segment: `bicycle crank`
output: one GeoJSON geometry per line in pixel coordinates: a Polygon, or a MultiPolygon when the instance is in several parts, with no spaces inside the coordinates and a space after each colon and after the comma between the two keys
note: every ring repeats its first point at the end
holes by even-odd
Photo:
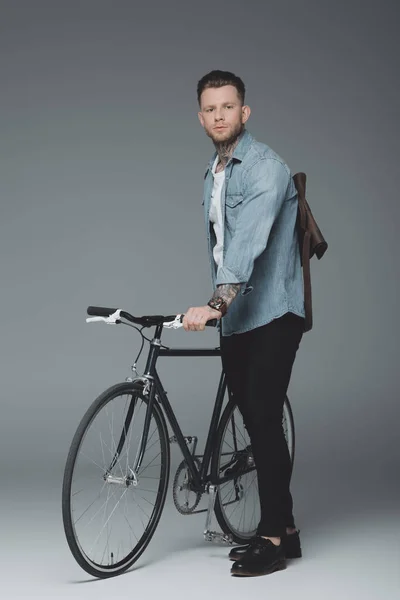
{"type": "MultiPolygon", "coordinates": [[[[182,461],[178,467],[173,482],[173,498],[175,506],[179,513],[186,515],[193,513],[201,500],[202,495],[200,492],[194,491],[189,470],[186,461],[182,461]]],[[[201,467],[201,462],[197,457],[192,457],[199,471],[201,467]]]]}

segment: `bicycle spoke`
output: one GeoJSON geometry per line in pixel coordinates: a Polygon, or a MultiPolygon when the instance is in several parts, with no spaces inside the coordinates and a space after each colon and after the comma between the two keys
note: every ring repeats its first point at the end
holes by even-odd
{"type": "MultiPolygon", "coordinates": [[[[104,523],[94,543],[95,544],[100,536],[105,527],[108,523],[111,517],[115,511],[118,505],[119,501],[118,502],[114,507],[107,520],[106,523],[104,523]]],[[[125,495],[127,491],[127,490],[128,489],[124,490],[123,495],[125,495]]],[[[91,551],[92,550],[88,551],[91,552],[91,551]]],[[[93,546],[92,547],[93,549],[93,546]]]]}
{"type": "Polygon", "coordinates": [[[106,484],[104,481],[104,484],[101,489],[97,497],[85,510],[81,515],[74,523],[77,524],[84,514],[86,514],[86,513],[96,501],[100,496],[102,491],[104,488],[106,484]]]}

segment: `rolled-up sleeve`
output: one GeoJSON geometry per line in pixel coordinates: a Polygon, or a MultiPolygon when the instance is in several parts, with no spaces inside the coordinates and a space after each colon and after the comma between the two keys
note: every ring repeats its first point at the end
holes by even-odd
{"type": "Polygon", "coordinates": [[[252,273],[255,261],[266,248],[271,229],[279,213],[285,198],[290,179],[290,173],[284,164],[273,158],[262,158],[247,170],[244,182],[243,200],[240,205],[236,221],[235,231],[224,256],[223,265],[218,268],[216,279],[216,285],[232,283],[241,284],[243,294],[252,273]]]}

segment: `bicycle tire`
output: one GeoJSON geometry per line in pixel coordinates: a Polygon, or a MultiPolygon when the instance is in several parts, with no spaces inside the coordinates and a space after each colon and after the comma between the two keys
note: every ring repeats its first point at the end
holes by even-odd
{"type": "MultiPolygon", "coordinates": [[[[218,480],[219,476],[221,452],[224,438],[228,423],[235,411],[240,412],[232,398],[230,399],[223,412],[220,420],[217,432],[215,449],[212,456],[211,469],[211,474],[212,480],[218,480]]],[[[239,544],[246,544],[256,535],[257,525],[248,531],[240,533],[232,527],[226,516],[221,499],[220,491],[221,486],[218,486],[215,503],[214,510],[217,521],[223,532],[232,538],[233,542],[239,544]]],[[[286,395],[284,405],[283,419],[286,419],[287,428],[289,435],[285,431],[285,436],[288,443],[292,466],[292,472],[295,450],[295,435],[293,414],[288,397],[286,395]]]]}
{"type": "Polygon", "coordinates": [[[163,414],[156,397],[152,408],[152,413],[160,438],[161,457],[160,478],[155,504],[148,524],[136,545],[123,560],[113,565],[101,565],[90,559],[82,549],[75,533],[71,507],[71,489],[76,461],[82,442],[93,421],[103,408],[112,400],[126,394],[136,398],[145,403],[147,409],[148,400],[143,394],[143,383],[125,382],[112,386],[106,390],[95,399],[82,418],[79,424],[72,441],[65,466],[62,490],[62,514],[64,529],[68,545],[76,561],[89,574],[99,578],[106,578],[119,575],[131,567],[145,550],[154,534],[163,510],[167,493],[170,469],[170,446],[167,425],[163,414]]]}

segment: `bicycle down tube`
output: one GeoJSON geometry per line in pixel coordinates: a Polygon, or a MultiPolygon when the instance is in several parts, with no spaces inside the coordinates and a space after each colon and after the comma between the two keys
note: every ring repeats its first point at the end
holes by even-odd
{"type": "MultiPolygon", "coordinates": [[[[215,402],[208,432],[203,458],[199,470],[185,441],[185,438],[170,403],[155,366],[156,361],[159,356],[182,357],[220,356],[220,348],[210,349],[161,348],[153,339],[156,349],[149,357],[145,377],[149,379],[151,388],[147,410],[149,414],[156,395],[158,396],[172,430],[186,462],[197,491],[204,491],[204,484],[209,483],[213,485],[219,485],[232,479],[232,476],[221,477],[216,480],[206,481],[207,475],[211,460],[225,393],[227,386],[225,374],[222,370],[219,383],[215,402]]],[[[148,428],[143,432],[139,454],[143,456],[146,448],[148,428]]],[[[254,469],[250,468],[243,471],[243,474],[254,469]]],[[[135,466],[134,471],[141,466],[139,462],[139,467],[135,466]]]]}
{"type": "Polygon", "coordinates": [[[188,448],[179,424],[157,373],[155,371],[155,383],[159,393],[164,411],[172,429],[197,489],[201,490],[206,477],[212,454],[214,438],[216,434],[226,387],[225,373],[221,373],[217,394],[210,425],[204,454],[200,470],[198,469],[188,448]]]}
{"type": "Polygon", "coordinates": [[[220,349],[190,349],[178,348],[172,349],[160,347],[161,326],[156,332],[152,341],[144,376],[140,380],[146,379],[151,383],[148,395],[148,402],[143,432],[138,457],[134,466],[135,474],[140,467],[145,451],[148,437],[152,405],[157,395],[186,462],[196,487],[201,490],[206,477],[210,462],[221,411],[226,388],[226,378],[224,372],[221,373],[220,379],[206,443],[203,459],[200,470],[196,466],[181,429],[156,369],[156,362],[159,356],[180,357],[220,356],[220,349]]]}

